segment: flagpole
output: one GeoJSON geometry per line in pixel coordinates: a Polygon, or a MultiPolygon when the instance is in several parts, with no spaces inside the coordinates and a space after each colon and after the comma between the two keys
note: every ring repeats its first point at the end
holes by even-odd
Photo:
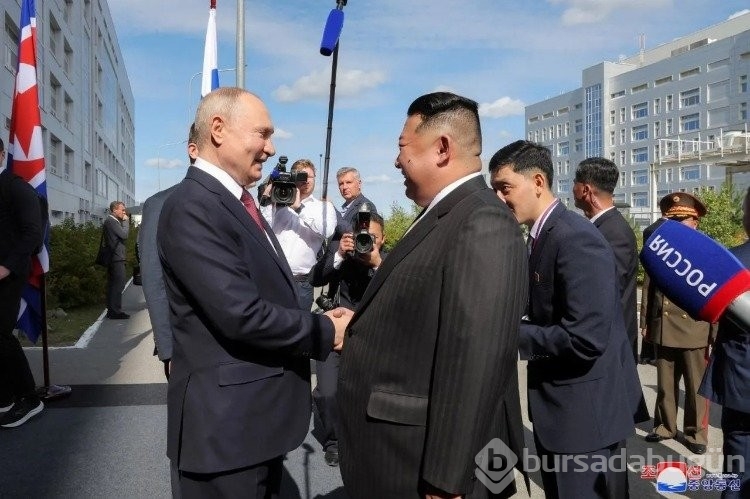
{"type": "Polygon", "coordinates": [[[41,324],[42,348],[44,385],[37,389],[37,395],[44,400],[51,400],[66,397],[72,393],[72,387],[65,385],[56,385],[50,384],[50,375],[48,345],[48,331],[47,310],[46,287],[46,274],[42,274],[40,280],[41,306],[42,311],[41,324]]]}
{"type": "Polygon", "coordinates": [[[236,77],[237,77],[236,86],[240,88],[245,88],[245,74],[244,76],[245,59],[244,34],[245,36],[244,15],[245,7],[244,0],[237,0],[237,20],[236,51],[237,52],[236,65],[237,70],[236,77]]]}

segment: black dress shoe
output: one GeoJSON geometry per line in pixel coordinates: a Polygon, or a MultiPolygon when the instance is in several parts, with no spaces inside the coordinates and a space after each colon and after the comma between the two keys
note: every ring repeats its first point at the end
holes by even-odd
{"type": "Polygon", "coordinates": [[[654,432],[652,432],[645,437],[645,441],[653,443],[662,441],[670,439],[672,437],[665,437],[658,434],[654,432]]]}
{"type": "Polygon", "coordinates": [[[685,445],[693,454],[701,455],[706,453],[707,449],[706,445],[692,442],[686,442],[685,445]]]}
{"type": "Polygon", "coordinates": [[[106,317],[110,319],[127,319],[131,316],[129,314],[122,312],[118,312],[114,313],[107,313],[106,317]]]}
{"type": "Polygon", "coordinates": [[[324,459],[327,465],[333,467],[337,467],[339,464],[339,456],[337,448],[330,448],[325,451],[324,459]]]}

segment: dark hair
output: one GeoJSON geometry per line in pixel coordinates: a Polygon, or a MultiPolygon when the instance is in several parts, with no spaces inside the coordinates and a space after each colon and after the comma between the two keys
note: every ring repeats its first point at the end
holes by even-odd
{"type": "Polygon", "coordinates": [[[3,141],[4,140],[0,139],[0,152],[3,152],[5,150],[3,141]]]}
{"type": "Polygon", "coordinates": [[[591,184],[598,189],[606,192],[612,194],[617,184],[619,177],[619,171],[617,166],[611,161],[601,157],[591,157],[580,162],[576,171],[574,180],[575,182],[591,184]]]}
{"type": "Polygon", "coordinates": [[[478,112],[478,103],[472,100],[449,92],[435,92],[418,97],[412,102],[407,111],[407,116],[419,115],[423,121],[417,126],[416,131],[446,126],[456,134],[455,139],[461,141],[467,149],[474,146],[478,149],[472,153],[478,156],[481,152],[482,145],[481,140],[481,127],[478,112]]]}
{"type": "Polygon", "coordinates": [[[542,145],[532,142],[524,140],[519,140],[505,146],[496,152],[492,157],[489,164],[489,172],[494,173],[504,166],[510,166],[515,173],[523,173],[528,171],[537,170],[544,174],[547,180],[548,187],[551,189],[554,174],[550,150],[542,145]]]}

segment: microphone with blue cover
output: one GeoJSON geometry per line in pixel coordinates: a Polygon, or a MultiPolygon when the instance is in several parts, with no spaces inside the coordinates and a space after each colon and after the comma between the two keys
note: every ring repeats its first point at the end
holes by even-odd
{"type": "Polygon", "coordinates": [[[325,56],[330,56],[333,52],[338,42],[343,27],[344,17],[344,13],[342,9],[346,2],[339,0],[337,3],[337,7],[330,12],[325,25],[320,48],[320,53],[325,56]]]}
{"type": "Polygon", "coordinates": [[[666,220],[653,233],[644,244],[640,257],[646,271],[662,293],[696,320],[715,322],[725,317],[744,331],[750,331],[750,271],[728,250],[703,233],[678,222],[666,220]]]}

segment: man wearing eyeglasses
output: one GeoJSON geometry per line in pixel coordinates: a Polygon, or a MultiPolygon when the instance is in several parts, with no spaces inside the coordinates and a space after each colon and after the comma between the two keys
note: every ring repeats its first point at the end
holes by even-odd
{"type": "MultiPolygon", "coordinates": [[[[313,194],[316,174],[315,167],[309,159],[299,159],[292,164],[291,172],[307,172],[307,180],[296,184],[296,193],[294,203],[288,206],[268,205],[260,209],[271,226],[291,268],[298,287],[300,309],[311,310],[313,302],[313,288],[308,279],[309,273],[318,260],[318,256],[325,240],[333,235],[337,223],[336,210],[330,202],[318,200],[313,194]]],[[[271,183],[267,185],[265,195],[270,195],[271,183]]]]}

